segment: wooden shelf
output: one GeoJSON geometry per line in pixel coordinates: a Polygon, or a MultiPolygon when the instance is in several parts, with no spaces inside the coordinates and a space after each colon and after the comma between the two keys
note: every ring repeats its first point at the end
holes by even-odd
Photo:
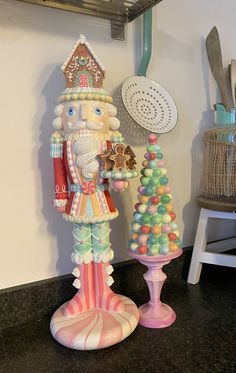
{"type": "Polygon", "coordinates": [[[124,40],[124,24],[132,21],[136,18],[141,15],[146,11],[159,3],[164,0],[104,0],[17,0],[19,1],[64,10],[75,12],[82,14],[89,15],[106,19],[111,20],[111,30],[112,38],[119,40],[124,40]]]}

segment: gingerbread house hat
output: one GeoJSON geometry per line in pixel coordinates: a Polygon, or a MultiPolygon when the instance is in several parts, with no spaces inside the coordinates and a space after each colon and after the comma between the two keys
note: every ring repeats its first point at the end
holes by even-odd
{"type": "Polygon", "coordinates": [[[72,100],[103,100],[101,101],[112,103],[112,98],[102,87],[105,74],[105,69],[86,40],[85,35],[81,35],[62,67],[65,76],[66,84],[66,88],[61,95],[59,99],[60,102],[72,100]]]}

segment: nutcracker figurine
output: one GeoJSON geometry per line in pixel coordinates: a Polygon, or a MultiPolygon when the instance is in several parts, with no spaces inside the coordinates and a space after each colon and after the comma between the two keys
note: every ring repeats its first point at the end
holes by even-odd
{"type": "Polygon", "coordinates": [[[56,311],[51,320],[51,332],[56,340],[67,347],[80,350],[98,349],[112,345],[121,341],[133,332],[138,322],[138,310],[135,304],[128,298],[114,293],[110,287],[113,282],[111,275],[113,269],[110,263],[114,256],[110,241],[110,221],[118,216],[118,211],[114,205],[109,192],[109,186],[116,191],[123,191],[128,185],[128,179],[136,176],[135,165],[135,156],[131,148],[123,143],[123,138],[118,129],[120,124],[116,116],[116,108],[112,104],[112,99],[102,87],[105,70],[83,35],[82,34],[62,67],[66,82],[66,88],[59,98],[59,103],[55,110],[56,118],[53,122],[54,132],[51,138],[50,154],[54,164],[55,194],[54,205],[66,221],[73,222],[73,233],[74,241],[72,257],[75,267],[72,273],[75,277],[74,285],[78,290],[74,297],[56,311]]]}

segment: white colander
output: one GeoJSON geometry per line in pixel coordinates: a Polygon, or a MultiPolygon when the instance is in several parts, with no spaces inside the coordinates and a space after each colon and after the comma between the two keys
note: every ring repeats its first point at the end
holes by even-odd
{"type": "Polygon", "coordinates": [[[155,133],[165,133],[170,131],[176,126],[178,114],[176,106],[174,101],[167,91],[159,84],[143,76],[134,76],[125,80],[122,86],[122,90],[121,91],[124,104],[128,112],[131,116],[139,125],[148,130],[155,133]]]}
{"type": "Polygon", "coordinates": [[[148,10],[143,17],[143,55],[137,76],[130,77],[125,80],[122,86],[121,93],[124,105],[130,116],[142,127],[152,132],[161,134],[169,132],[176,126],[178,117],[176,104],[168,92],[161,85],[145,76],[151,56],[152,40],[152,10],[148,10]]]}

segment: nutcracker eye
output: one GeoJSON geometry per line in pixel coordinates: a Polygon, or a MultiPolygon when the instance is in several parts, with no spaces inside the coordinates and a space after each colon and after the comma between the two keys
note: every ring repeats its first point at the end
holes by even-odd
{"type": "Polygon", "coordinates": [[[94,111],[95,115],[100,116],[104,113],[103,112],[101,108],[97,107],[94,109],[94,111]]]}
{"type": "Polygon", "coordinates": [[[66,114],[68,114],[66,115],[71,117],[76,115],[75,114],[77,113],[77,110],[75,108],[71,107],[70,106],[67,110],[66,114]]]}

